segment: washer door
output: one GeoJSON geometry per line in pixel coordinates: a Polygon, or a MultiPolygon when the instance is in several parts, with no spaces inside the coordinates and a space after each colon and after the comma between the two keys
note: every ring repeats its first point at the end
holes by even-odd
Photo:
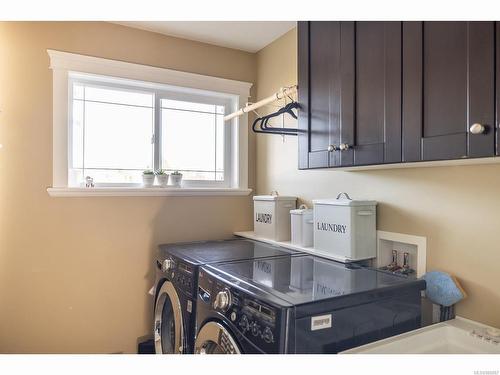
{"type": "Polygon", "coordinates": [[[208,322],[200,330],[196,339],[195,346],[195,354],[241,354],[239,347],[232,335],[226,328],[219,323],[215,322],[208,322]]]}
{"type": "Polygon", "coordinates": [[[172,283],[166,280],[163,284],[159,292],[155,307],[154,336],[155,348],[156,354],[182,354],[183,350],[183,337],[184,337],[181,307],[179,298],[172,283]]]}

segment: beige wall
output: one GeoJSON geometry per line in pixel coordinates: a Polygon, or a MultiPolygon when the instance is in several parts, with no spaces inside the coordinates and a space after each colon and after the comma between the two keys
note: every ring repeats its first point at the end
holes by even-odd
{"type": "MultiPolygon", "coordinates": [[[[0,111],[0,190],[0,353],[53,352],[86,352],[91,353],[136,352],[136,338],[151,332],[151,300],[146,294],[153,282],[153,258],[157,244],[173,241],[222,238],[251,226],[251,202],[249,197],[127,197],[105,198],[50,198],[45,190],[52,182],[52,85],[47,48],[139,63],[251,82],[256,79],[256,63],[254,54],[179,39],[107,23],[4,23],[0,24],[0,111]]],[[[254,181],[254,165],[250,164],[250,183],[254,181]]],[[[253,149],[252,137],[250,141],[251,161],[253,149]]]]}
{"type": "MultiPolygon", "coordinates": [[[[457,313],[463,316],[500,327],[500,165],[463,166],[347,172],[328,170],[298,171],[297,166],[297,139],[288,136],[283,144],[280,136],[258,135],[256,147],[257,159],[257,193],[266,193],[276,189],[282,194],[298,196],[308,204],[315,198],[332,197],[341,191],[346,191],[356,198],[378,200],[378,229],[389,231],[426,236],[428,241],[427,270],[443,270],[456,275],[470,297],[457,306],[457,313]]],[[[293,30],[259,52],[257,58],[257,85],[259,98],[267,96],[281,86],[297,83],[296,31],[293,30]]]]}

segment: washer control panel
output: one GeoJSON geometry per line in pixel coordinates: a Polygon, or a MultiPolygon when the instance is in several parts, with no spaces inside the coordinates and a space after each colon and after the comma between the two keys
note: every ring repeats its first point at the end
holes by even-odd
{"type": "Polygon", "coordinates": [[[280,346],[280,328],[281,310],[266,302],[249,295],[245,291],[226,284],[214,277],[201,270],[199,274],[198,297],[201,301],[213,311],[225,318],[226,323],[230,325],[232,330],[238,332],[255,345],[267,353],[278,353],[280,346]]]}
{"type": "Polygon", "coordinates": [[[276,323],[276,313],[274,309],[268,305],[262,303],[252,299],[243,299],[242,303],[238,312],[235,309],[235,320],[241,332],[247,336],[252,336],[265,342],[271,344],[275,342],[274,334],[276,323]]]}
{"type": "Polygon", "coordinates": [[[185,263],[178,259],[173,257],[169,257],[160,263],[157,260],[158,266],[168,279],[174,284],[181,290],[190,296],[194,295],[195,280],[196,276],[193,268],[190,264],[185,263]]]}
{"type": "Polygon", "coordinates": [[[269,305],[255,299],[243,295],[238,291],[232,290],[217,283],[215,289],[212,293],[213,298],[212,305],[215,310],[226,316],[243,335],[260,347],[267,346],[273,346],[276,342],[276,326],[277,314],[276,309],[269,305]]]}

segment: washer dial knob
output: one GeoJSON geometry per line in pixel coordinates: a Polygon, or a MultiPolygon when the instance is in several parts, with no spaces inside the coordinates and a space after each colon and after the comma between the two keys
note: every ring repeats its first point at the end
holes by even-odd
{"type": "Polygon", "coordinates": [[[274,339],[272,331],[269,327],[266,327],[263,332],[262,335],[263,340],[267,343],[270,343],[274,341],[274,339]]]}
{"type": "Polygon", "coordinates": [[[245,332],[246,331],[250,329],[250,327],[248,319],[246,315],[243,315],[240,320],[239,323],[240,328],[245,332]]]}
{"type": "Polygon", "coordinates": [[[253,336],[257,336],[260,332],[260,327],[258,323],[254,322],[252,325],[251,329],[253,336]]]}
{"type": "Polygon", "coordinates": [[[231,304],[231,295],[229,291],[230,290],[225,289],[217,293],[213,306],[216,310],[218,308],[224,311],[227,311],[231,304]]]}
{"type": "Polygon", "coordinates": [[[231,321],[234,321],[232,322],[236,321],[237,317],[237,314],[234,310],[232,313],[231,311],[230,317],[231,321]]]}

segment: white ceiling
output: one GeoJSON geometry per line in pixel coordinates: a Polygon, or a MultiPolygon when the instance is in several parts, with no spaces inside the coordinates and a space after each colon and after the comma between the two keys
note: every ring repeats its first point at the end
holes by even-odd
{"type": "Polygon", "coordinates": [[[178,37],[241,50],[252,52],[256,52],[263,48],[282,35],[296,26],[296,21],[128,21],[126,22],[114,22],[123,25],[178,37]]]}

